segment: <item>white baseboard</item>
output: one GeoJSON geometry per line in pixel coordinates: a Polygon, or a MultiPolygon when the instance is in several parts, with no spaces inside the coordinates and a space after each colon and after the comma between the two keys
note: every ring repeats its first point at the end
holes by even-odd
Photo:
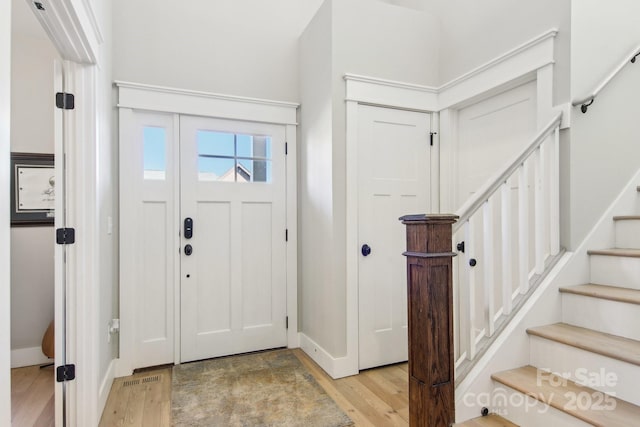
{"type": "Polygon", "coordinates": [[[101,415],[104,410],[115,376],[116,365],[117,359],[112,359],[106,372],[102,380],[99,391],[98,398],[98,411],[101,415]]]}
{"type": "Polygon", "coordinates": [[[15,349],[11,350],[11,368],[17,368],[36,365],[40,365],[54,362],[54,359],[50,359],[42,353],[42,350],[40,346],[36,347],[24,348],[19,349],[15,349]]]}
{"type": "Polygon", "coordinates": [[[358,374],[357,364],[354,365],[353,361],[347,356],[337,358],[333,356],[314,341],[303,333],[300,333],[300,346],[305,353],[310,357],[329,375],[334,379],[335,379],[358,374]]]}

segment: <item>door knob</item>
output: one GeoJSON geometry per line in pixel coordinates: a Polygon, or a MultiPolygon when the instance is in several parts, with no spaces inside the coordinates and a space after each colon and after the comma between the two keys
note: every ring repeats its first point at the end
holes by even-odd
{"type": "Polygon", "coordinates": [[[361,249],[361,251],[362,255],[366,257],[366,256],[370,255],[371,251],[371,249],[369,245],[368,244],[364,244],[361,249]]]}
{"type": "Polygon", "coordinates": [[[189,244],[187,244],[184,248],[184,252],[186,256],[190,256],[192,254],[193,250],[192,246],[189,244]]]}

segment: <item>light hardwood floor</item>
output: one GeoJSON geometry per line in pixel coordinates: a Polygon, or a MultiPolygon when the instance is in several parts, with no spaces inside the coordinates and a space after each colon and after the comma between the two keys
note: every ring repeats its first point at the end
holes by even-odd
{"type": "MultiPolygon", "coordinates": [[[[336,380],[331,379],[322,369],[299,349],[295,349],[294,353],[319,383],[349,417],[355,422],[356,426],[409,426],[407,363],[388,366],[364,371],[358,375],[336,380]]],[[[168,368],[136,374],[130,377],[116,379],[113,385],[100,423],[100,427],[123,426],[170,426],[170,400],[171,370],[168,368]]]]}
{"type": "Polygon", "coordinates": [[[54,370],[52,366],[41,369],[38,365],[29,367],[12,369],[11,374],[12,427],[53,427],[55,423],[54,394],[54,370]]]}

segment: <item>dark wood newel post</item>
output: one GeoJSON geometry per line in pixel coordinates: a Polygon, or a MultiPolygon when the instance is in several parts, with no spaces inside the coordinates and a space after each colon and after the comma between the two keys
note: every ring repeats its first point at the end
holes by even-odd
{"type": "Polygon", "coordinates": [[[407,258],[409,350],[409,395],[410,427],[449,427],[455,420],[453,330],[452,257],[456,255],[452,250],[452,225],[459,218],[455,215],[441,214],[433,215],[409,215],[399,218],[406,226],[407,250],[404,254],[407,258]]]}

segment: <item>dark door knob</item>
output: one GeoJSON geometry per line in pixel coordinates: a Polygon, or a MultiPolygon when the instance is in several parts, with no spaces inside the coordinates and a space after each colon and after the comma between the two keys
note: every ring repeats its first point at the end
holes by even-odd
{"type": "Polygon", "coordinates": [[[187,244],[184,248],[184,252],[186,256],[190,256],[192,254],[193,250],[192,246],[189,244],[187,244]]]}
{"type": "Polygon", "coordinates": [[[362,255],[366,257],[366,256],[370,255],[371,251],[371,249],[369,245],[368,244],[364,244],[361,249],[361,251],[362,255]]]}

